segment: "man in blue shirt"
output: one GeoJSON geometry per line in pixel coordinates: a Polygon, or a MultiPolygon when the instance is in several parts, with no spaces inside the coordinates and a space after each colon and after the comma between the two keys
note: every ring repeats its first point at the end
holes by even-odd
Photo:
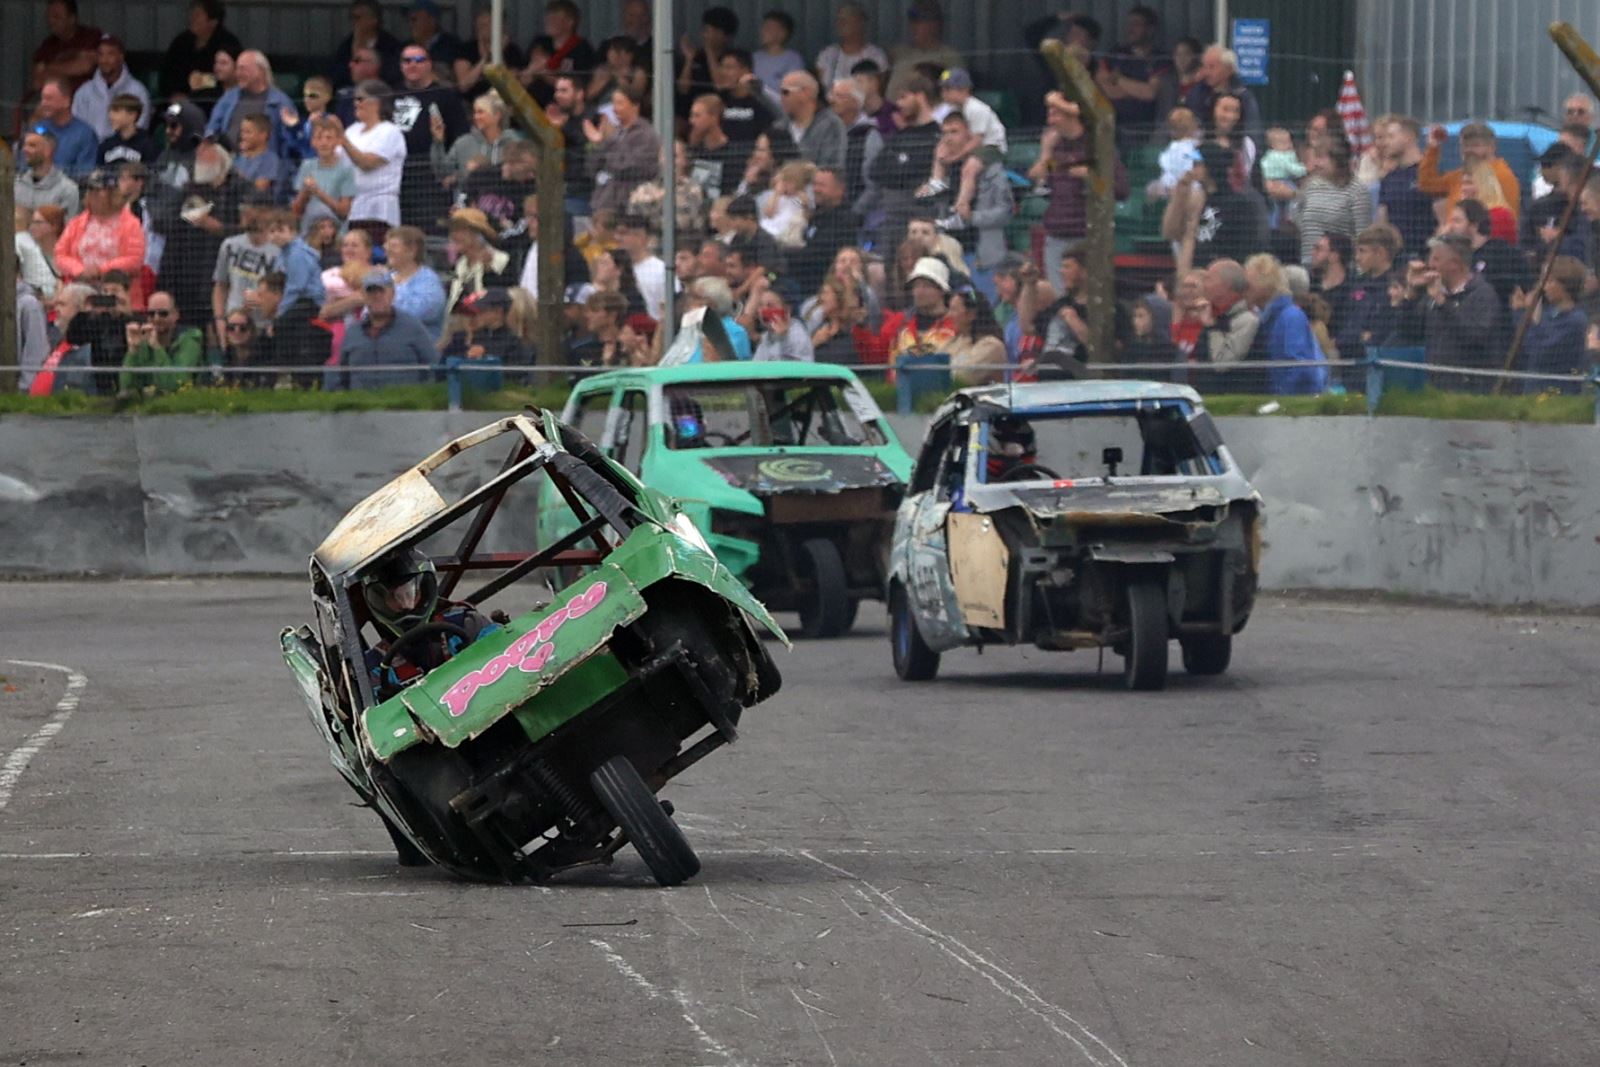
{"type": "Polygon", "coordinates": [[[348,369],[346,387],[350,389],[370,389],[393,385],[426,383],[432,379],[432,371],[440,359],[435,342],[418,319],[394,308],[394,282],[387,270],[374,270],[363,278],[363,291],[366,305],[364,315],[354,313],[346,319],[339,361],[348,369]],[[415,371],[376,372],[360,370],[365,367],[415,365],[415,371]]]}
{"type": "Polygon", "coordinates": [[[73,94],[70,83],[63,79],[51,78],[41,87],[38,112],[41,122],[56,139],[55,163],[70,177],[81,177],[94,168],[100,140],[92,127],[72,115],[73,94]]]}

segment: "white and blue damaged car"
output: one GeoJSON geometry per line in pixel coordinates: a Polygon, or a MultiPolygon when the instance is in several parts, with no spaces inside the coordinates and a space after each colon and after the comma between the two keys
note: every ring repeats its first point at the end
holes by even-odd
{"type": "Polygon", "coordinates": [[[942,653],[961,646],[1030,644],[1049,651],[1108,647],[1125,659],[1125,681],[1133,689],[1160,689],[1166,685],[1170,641],[1179,642],[1184,668],[1194,675],[1220,675],[1230,664],[1233,639],[1247,624],[1257,592],[1264,515],[1261,498],[1240,471],[1197,393],[1184,385],[1135,381],[1080,381],[977,387],[956,392],[934,414],[894,526],[887,591],[894,667],[903,680],[933,679],[942,653]]]}

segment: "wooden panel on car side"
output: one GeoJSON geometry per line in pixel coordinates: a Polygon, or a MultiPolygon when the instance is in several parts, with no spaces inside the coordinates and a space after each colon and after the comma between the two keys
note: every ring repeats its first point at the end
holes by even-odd
{"type": "Polygon", "coordinates": [[[1009,553],[991,517],[983,514],[951,512],[947,520],[947,540],[952,580],[964,624],[1002,630],[1005,626],[1005,606],[1009,553]]]}

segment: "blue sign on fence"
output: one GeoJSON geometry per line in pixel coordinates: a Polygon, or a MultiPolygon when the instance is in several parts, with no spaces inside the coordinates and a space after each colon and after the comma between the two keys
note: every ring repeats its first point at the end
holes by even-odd
{"type": "Polygon", "coordinates": [[[1238,63],[1237,72],[1242,84],[1258,86],[1268,84],[1268,59],[1270,40],[1270,20],[1237,18],[1232,21],[1232,40],[1238,63]]]}

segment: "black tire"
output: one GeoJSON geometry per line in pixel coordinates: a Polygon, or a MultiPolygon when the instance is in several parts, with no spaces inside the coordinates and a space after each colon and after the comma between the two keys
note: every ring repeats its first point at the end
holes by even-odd
{"type": "Polygon", "coordinates": [[[659,885],[669,887],[680,884],[701,871],[700,861],[681,831],[626,756],[618,755],[607,761],[590,774],[590,783],[600,803],[615,820],[644,861],[659,885]]]}
{"type": "Polygon", "coordinates": [[[797,562],[800,574],[808,587],[801,597],[799,606],[800,634],[808,638],[832,638],[849,628],[851,604],[845,568],[838,549],[833,542],[823,539],[810,539],[800,544],[797,562]]]}
{"type": "Polygon", "coordinates": [[[1165,589],[1161,583],[1146,579],[1137,579],[1127,584],[1127,599],[1129,634],[1125,661],[1125,683],[1132,690],[1159,690],[1166,687],[1169,633],[1165,589]]]}
{"type": "Polygon", "coordinates": [[[934,678],[939,668],[940,654],[931,650],[921,637],[910,609],[908,599],[902,587],[896,585],[890,593],[890,636],[894,668],[899,678],[906,681],[926,681],[934,678]]]}
{"type": "Polygon", "coordinates": [[[1207,634],[1193,636],[1181,639],[1182,657],[1185,670],[1190,674],[1204,676],[1220,675],[1228,670],[1231,659],[1232,635],[1207,634]]]}
{"type": "Polygon", "coordinates": [[[840,632],[841,636],[847,633],[853,628],[858,616],[860,601],[856,600],[849,600],[848,606],[845,616],[845,620],[840,632]]]}

